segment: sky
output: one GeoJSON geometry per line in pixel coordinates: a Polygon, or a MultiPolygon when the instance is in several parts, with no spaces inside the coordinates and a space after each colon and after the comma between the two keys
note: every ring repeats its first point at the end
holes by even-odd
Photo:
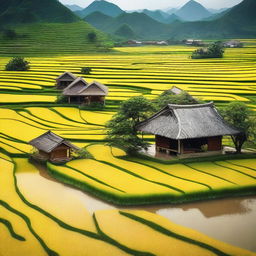
{"type": "MultiPolygon", "coordinates": [[[[118,5],[118,6],[124,10],[150,9],[152,10],[157,9],[166,9],[174,7],[180,7],[185,4],[188,0],[106,0],[108,1],[118,5]]],[[[241,2],[243,0],[196,0],[203,5],[207,8],[211,8],[218,9],[227,7],[231,7],[241,2]]],[[[82,7],[85,7],[89,5],[94,0],[59,0],[64,4],[76,4],[82,7]]]]}

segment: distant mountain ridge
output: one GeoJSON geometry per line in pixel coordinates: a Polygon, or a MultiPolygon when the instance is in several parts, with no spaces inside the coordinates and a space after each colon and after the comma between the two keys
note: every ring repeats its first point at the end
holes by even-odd
{"type": "Polygon", "coordinates": [[[104,0],[97,0],[93,2],[88,6],[82,10],[80,11],[76,11],[75,14],[82,18],[92,13],[97,12],[97,11],[109,16],[114,17],[116,17],[124,12],[120,7],[112,3],[108,2],[104,0]]]}
{"type": "Polygon", "coordinates": [[[213,14],[207,10],[204,6],[197,2],[193,0],[191,0],[188,2],[178,10],[178,11],[174,13],[183,20],[188,21],[196,21],[204,19],[209,17],[213,14]]]}
{"type": "Polygon", "coordinates": [[[73,4],[74,5],[64,5],[72,11],[75,12],[75,11],[79,11],[83,10],[83,8],[77,5],[73,4]]]}
{"type": "Polygon", "coordinates": [[[74,22],[79,21],[79,18],[66,7],[62,5],[59,1],[55,0],[32,0],[34,1],[28,0],[0,0],[0,23],[3,24],[31,23],[36,22],[64,23],[74,22]]]}

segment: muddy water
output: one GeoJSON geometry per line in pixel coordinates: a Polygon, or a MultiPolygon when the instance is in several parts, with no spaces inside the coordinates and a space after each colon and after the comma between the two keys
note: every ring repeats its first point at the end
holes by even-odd
{"type": "MultiPolygon", "coordinates": [[[[256,252],[256,196],[223,199],[183,204],[181,205],[165,205],[155,206],[133,207],[129,207],[129,209],[136,209],[149,211],[165,217],[178,224],[195,229],[214,238],[234,245],[243,248],[256,252]]],[[[76,191],[78,197],[80,198],[83,205],[91,214],[97,210],[112,209],[116,208],[121,209],[125,209],[107,203],[81,191],[75,189],[69,186],[66,186],[68,190],[76,191]]],[[[41,168],[39,168],[41,176],[50,180],[53,182],[58,182],[51,177],[41,168]]]]}

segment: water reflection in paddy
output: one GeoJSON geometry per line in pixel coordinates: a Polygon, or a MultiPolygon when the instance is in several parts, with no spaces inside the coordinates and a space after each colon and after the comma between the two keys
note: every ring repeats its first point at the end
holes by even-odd
{"type": "MultiPolygon", "coordinates": [[[[246,197],[222,199],[176,205],[163,205],[153,206],[127,207],[130,209],[135,209],[144,210],[156,213],[167,218],[176,223],[184,226],[192,228],[219,240],[256,252],[256,196],[248,196],[246,197]]],[[[83,205],[91,214],[98,210],[117,208],[120,209],[125,209],[107,203],[99,199],[81,191],[75,189],[69,186],[65,187],[78,195],[83,205]]],[[[43,169],[39,167],[41,176],[54,182],[58,182],[49,176],[43,169]]]]}

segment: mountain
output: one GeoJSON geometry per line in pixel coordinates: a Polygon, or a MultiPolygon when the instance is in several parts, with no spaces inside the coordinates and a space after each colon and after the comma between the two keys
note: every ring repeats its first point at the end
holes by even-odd
{"type": "Polygon", "coordinates": [[[193,0],[191,0],[188,2],[176,12],[174,13],[178,16],[183,20],[186,21],[196,21],[204,19],[211,16],[212,15],[204,6],[197,2],[193,0]]]}
{"type": "Polygon", "coordinates": [[[116,17],[124,12],[123,10],[116,5],[112,3],[108,2],[104,0],[97,0],[93,2],[90,5],[84,9],[80,11],[76,11],[75,13],[82,18],[83,18],[92,13],[97,11],[109,16],[114,17],[116,17]]]}
{"type": "Polygon", "coordinates": [[[208,11],[212,13],[212,14],[216,14],[221,13],[227,10],[228,9],[230,8],[226,8],[216,9],[208,8],[208,11]]]}
{"type": "Polygon", "coordinates": [[[105,24],[108,24],[114,21],[114,18],[104,14],[98,11],[94,12],[85,17],[84,20],[93,26],[101,30],[105,24]]]}
{"type": "Polygon", "coordinates": [[[215,38],[256,38],[256,17],[255,13],[256,7],[256,0],[245,0],[234,7],[220,18],[212,21],[207,21],[191,22],[181,23],[175,24],[171,26],[169,36],[172,38],[215,38]]]}
{"type": "Polygon", "coordinates": [[[226,14],[232,9],[230,8],[227,9],[225,8],[222,9],[226,9],[221,12],[217,13],[216,13],[209,17],[203,20],[207,21],[210,21],[218,19],[222,17],[226,14]]]}
{"type": "MultiPolygon", "coordinates": [[[[160,10],[153,11],[145,9],[141,12],[144,13],[155,20],[160,22],[165,23],[166,17],[166,16],[164,16],[160,10]]],[[[166,15],[168,16],[170,15],[166,15]]]]}
{"type": "Polygon", "coordinates": [[[99,14],[95,14],[94,19],[90,16],[85,17],[85,21],[96,27],[102,31],[107,33],[114,34],[121,28],[124,32],[124,26],[122,29],[122,25],[127,25],[126,30],[128,25],[131,32],[132,30],[134,34],[138,35],[138,39],[166,39],[169,29],[169,25],[161,23],[153,19],[144,13],[133,12],[135,13],[124,13],[115,18],[109,19],[100,15],[101,19],[105,19],[104,22],[98,22],[97,18],[99,14]]]}
{"type": "Polygon", "coordinates": [[[172,24],[174,22],[181,21],[181,18],[175,14],[171,14],[166,20],[165,18],[165,23],[170,24],[172,24]]]}
{"type": "Polygon", "coordinates": [[[10,24],[27,23],[40,22],[61,23],[65,23],[74,22],[80,19],[74,15],[68,8],[64,6],[57,0],[43,0],[45,1],[37,0],[10,0],[6,1],[4,0],[0,0],[0,24],[10,24]]]}
{"type": "Polygon", "coordinates": [[[165,12],[169,14],[173,14],[177,12],[179,10],[176,8],[170,8],[165,11],[165,12]]]}
{"type": "Polygon", "coordinates": [[[64,5],[72,11],[75,12],[75,11],[79,11],[83,10],[83,8],[77,5],[64,5]]]}
{"type": "Polygon", "coordinates": [[[117,30],[116,30],[114,34],[121,37],[128,39],[135,38],[136,36],[136,35],[130,26],[126,24],[121,25],[117,30]]]}

